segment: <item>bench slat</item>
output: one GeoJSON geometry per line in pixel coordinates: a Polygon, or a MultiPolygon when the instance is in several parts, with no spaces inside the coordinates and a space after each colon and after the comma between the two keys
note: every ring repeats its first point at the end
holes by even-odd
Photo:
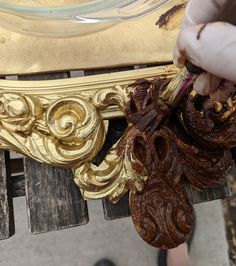
{"type": "MultiPolygon", "coordinates": [[[[229,188],[226,183],[224,186],[213,188],[209,188],[204,191],[205,192],[200,192],[198,191],[188,184],[185,184],[185,188],[193,204],[201,203],[226,198],[230,196],[230,192],[229,188]]],[[[113,220],[130,216],[129,203],[128,194],[121,199],[121,201],[116,204],[114,204],[108,200],[103,200],[104,216],[106,220],[113,220]]]]}
{"type": "Polygon", "coordinates": [[[29,228],[32,234],[42,233],[52,231],[83,225],[88,223],[89,219],[88,216],[87,203],[83,200],[79,189],[74,183],[71,170],[61,169],[50,166],[25,158],[24,164],[25,170],[25,186],[28,214],[29,228]]]}
{"type": "Polygon", "coordinates": [[[14,216],[13,209],[13,203],[11,191],[11,182],[10,175],[9,162],[10,158],[9,156],[9,152],[0,151],[0,222],[0,239],[6,239],[10,237],[15,234],[14,216]]]}
{"type": "Polygon", "coordinates": [[[129,201],[129,199],[128,201],[129,196],[127,193],[126,195],[122,197],[122,198],[118,203],[114,204],[110,201],[106,199],[103,200],[103,202],[104,216],[106,220],[113,220],[128,217],[130,216],[129,201]]]}

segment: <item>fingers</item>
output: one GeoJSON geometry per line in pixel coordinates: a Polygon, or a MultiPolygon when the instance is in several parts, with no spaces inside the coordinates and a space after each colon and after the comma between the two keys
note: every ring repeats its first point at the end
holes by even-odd
{"type": "Polygon", "coordinates": [[[221,22],[217,22],[205,25],[207,26],[202,30],[202,25],[191,27],[181,32],[177,41],[177,49],[182,57],[180,62],[177,58],[177,62],[183,63],[183,57],[208,72],[209,72],[217,76],[235,83],[236,81],[236,75],[235,71],[236,67],[236,27],[230,24],[221,22]]]}
{"type": "MultiPolygon", "coordinates": [[[[181,32],[182,31],[187,28],[190,27],[194,26],[198,24],[204,24],[210,22],[215,21],[218,13],[222,6],[225,4],[226,0],[191,0],[188,4],[186,8],[185,15],[181,28],[181,32]]],[[[174,55],[173,60],[175,65],[180,68],[184,66],[184,63],[186,59],[184,56],[180,54],[177,47],[175,47],[174,50],[174,55]]]]}
{"type": "Polygon", "coordinates": [[[236,89],[235,85],[231,82],[224,80],[221,79],[209,73],[205,72],[201,74],[200,74],[196,81],[195,82],[193,87],[195,91],[199,94],[203,96],[207,96],[209,95],[212,100],[219,102],[226,102],[230,96],[234,94],[236,90],[236,89]]]}
{"type": "Polygon", "coordinates": [[[182,26],[182,30],[190,26],[193,26],[197,24],[202,24],[210,22],[215,21],[220,9],[226,2],[226,0],[191,0],[187,6],[185,14],[185,18],[182,26]]]}
{"type": "Polygon", "coordinates": [[[177,47],[178,46],[175,46],[173,56],[173,61],[174,65],[178,67],[179,68],[183,68],[186,60],[185,56],[181,55],[177,47]]]}
{"type": "Polygon", "coordinates": [[[196,81],[194,83],[194,90],[199,94],[203,96],[208,95],[215,92],[220,86],[222,79],[215,76],[207,72],[202,72],[204,73],[200,74],[196,81]]]}
{"type": "Polygon", "coordinates": [[[236,27],[226,23],[208,23],[217,20],[217,16],[221,8],[226,2],[226,0],[191,0],[187,6],[184,19],[174,52],[174,64],[178,67],[184,67],[186,60],[187,60],[207,71],[200,75],[195,82],[194,89],[201,95],[209,95],[213,100],[220,101],[226,101],[230,95],[236,91],[234,84],[236,81],[236,74],[234,70],[236,67],[236,27]]]}

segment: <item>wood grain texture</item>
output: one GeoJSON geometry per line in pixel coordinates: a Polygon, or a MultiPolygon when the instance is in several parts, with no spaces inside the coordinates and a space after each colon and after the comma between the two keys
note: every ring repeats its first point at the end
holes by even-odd
{"type": "Polygon", "coordinates": [[[104,216],[106,220],[113,220],[128,217],[130,216],[129,200],[129,196],[127,193],[126,195],[122,197],[122,198],[118,203],[114,204],[110,201],[106,199],[103,200],[103,202],[104,216]]]}
{"type": "Polygon", "coordinates": [[[25,178],[26,182],[25,187],[28,212],[29,228],[32,234],[42,233],[52,231],[63,229],[76,226],[83,225],[88,223],[88,214],[86,202],[82,199],[79,188],[74,183],[71,170],[61,169],[45,165],[29,159],[25,159],[25,178]]]}
{"type": "MultiPolygon", "coordinates": [[[[25,180],[26,178],[25,188],[29,225],[30,230],[33,234],[47,232],[71,227],[86,224],[88,221],[87,203],[82,199],[79,188],[74,183],[71,171],[63,169],[55,168],[35,162],[31,160],[25,159],[25,180]]],[[[37,75],[32,75],[18,76],[18,80],[40,80],[61,79],[70,77],[70,72],[62,72],[60,73],[49,73],[37,75]]],[[[22,188],[23,181],[15,178],[14,195],[19,196],[23,195],[24,191],[22,188]]]]}
{"type": "MultiPolygon", "coordinates": [[[[34,234],[58,230],[88,223],[89,218],[88,217],[87,203],[83,200],[79,189],[75,184],[73,180],[72,172],[69,170],[57,168],[38,163],[29,159],[25,159],[25,180],[26,178],[25,189],[29,220],[30,231],[34,234]]],[[[45,80],[70,78],[70,72],[62,72],[60,73],[49,73],[38,75],[19,76],[19,80],[45,80]]],[[[24,192],[18,188],[18,192],[14,194],[19,196],[19,192],[23,193],[24,192]]]]}
{"type": "Polygon", "coordinates": [[[6,239],[14,235],[15,231],[14,221],[13,206],[12,196],[11,189],[11,185],[9,163],[9,154],[8,152],[0,151],[0,222],[0,239],[6,239]]]}
{"type": "MultiPolygon", "coordinates": [[[[227,238],[229,245],[229,256],[231,260],[232,264],[230,265],[236,265],[236,244],[235,246],[236,240],[236,204],[235,206],[236,198],[236,165],[234,165],[234,167],[229,177],[229,186],[231,190],[231,197],[223,201],[224,210],[226,225],[227,238]]],[[[234,152],[234,156],[236,155],[234,152]]],[[[236,157],[233,158],[236,159],[236,157]]]]}
{"type": "MultiPolygon", "coordinates": [[[[195,189],[187,183],[185,183],[184,186],[188,195],[190,199],[193,204],[201,203],[225,198],[230,197],[230,191],[228,186],[227,183],[223,186],[212,188],[205,189],[203,192],[200,192],[195,189]]],[[[115,217],[119,218],[123,217],[127,217],[129,214],[128,200],[128,196],[125,196],[122,200],[122,205],[118,204],[120,203],[114,204],[107,200],[104,200],[103,204],[104,208],[110,209],[105,211],[107,220],[116,218],[115,217]],[[117,208],[124,208],[127,210],[117,210],[117,208]],[[122,215],[119,213],[123,213],[122,215]],[[118,212],[118,214],[115,213],[118,212]],[[114,212],[113,210],[114,207],[114,212]]],[[[25,196],[25,180],[24,176],[15,176],[17,177],[12,177],[12,189],[13,191],[12,196],[14,197],[18,197],[25,196]]]]}
{"type": "MultiPolygon", "coordinates": [[[[79,188],[74,184],[72,173],[70,170],[56,168],[33,161],[34,160],[25,159],[24,167],[25,169],[25,189],[27,205],[29,225],[30,231],[34,234],[58,230],[81,225],[87,224],[89,219],[88,217],[87,204],[82,198],[79,188]]],[[[61,79],[70,77],[70,72],[62,72],[60,73],[49,73],[38,75],[18,76],[19,80],[38,80],[61,79]]],[[[19,196],[19,192],[23,193],[23,190],[19,190],[19,187],[15,186],[18,190],[14,194],[19,196]]],[[[19,179],[17,184],[20,184],[19,179]]]]}
{"type": "Polygon", "coordinates": [[[208,188],[201,192],[198,191],[189,184],[188,183],[184,184],[185,189],[192,203],[195,204],[211,201],[220,199],[224,199],[230,197],[230,190],[226,181],[225,185],[220,186],[213,188],[208,188]]]}
{"type": "Polygon", "coordinates": [[[24,175],[21,175],[17,176],[11,177],[12,187],[12,196],[15,197],[20,197],[25,196],[25,177],[24,175]]]}

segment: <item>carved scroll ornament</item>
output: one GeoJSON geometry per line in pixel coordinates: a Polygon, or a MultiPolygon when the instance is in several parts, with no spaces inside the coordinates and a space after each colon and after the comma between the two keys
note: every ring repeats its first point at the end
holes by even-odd
{"type": "Polygon", "coordinates": [[[114,202],[118,201],[126,192],[130,190],[130,204],[131,214],[136,228],[141,237],[151,245],[162,248],[173,248],[186,241],[191,234],[194,222],[194,211],[183,186],[183,181],[188,182],[198,190],[203,190],[208,187],[218,186],[224,182],[231,166],[231,156],[229,149],[236,144],[236,99],[235,95],[230,98],[228,102],[221,105],[205,97],[201,97],[192,92],[182,101],[178,109],[173,114],[170,107],[166,103],[166,88],[170,80],[178,72],[174,66],[165,66],[128,72],[73,79],[61,81],[27,82],[0,81],[0,144],[1,148],[15,151],[44,163],[73,169],[75,182],[80,188],[85,199],[96,199],[107,198],[114,202]],[[110,150],[101,164],[97,166],[93,164],[93,159],[102,148],[106,137],[108,119],[119,117],[126,115],[128,126],[124,135],[110,150]],[[167,117],[161,124],[163,116],[167,117]]]}
{"type": "MultiPolygon", "coordinates": [[[[194,223],[194,212],[192,206],[183,186],[183,180],[187,181],[197,189],[201,191],[208,187],[213,187],[224,183],[226,177],[231,166],[231,154],[228,147],[236,144],[235,134],[228,134],[224,137],[223,132],[235,132],[235,121],[236,115],[235,111],[219,129],[216,118],[221,119],[225,113],[214,114],[212,117],[208,113],[214,113],[210,105],[205,108],[204,103],[211,100],[207,98],[201,98],[202,102],[201,111],[196,110],[195,104],[199,97],[192,93],[183,101],[182,106],[179,111],[179,117],[183,117],[187,116],[189,119],[182,119],[180,124],[175,115],[167,119],[160,127],[156,128],[156,124],[160,119],[164,110],[169,111],[167,107],[163,107],[164,103],[160,101],[158,107],[158,93],[163,83],[162,79],[155,83],[135,84],[136,88],[127,107],[126,111],[128,120],[132,122],[134,127],[139,128],[142,132],[142,138],[136,136],[139,140],[139,146],[135,152],[142,150],[139,157],[148,173],[149,178],[145,189],[140,193],[133,190],[130,195],[130,200],[131,214],[135,225],[138,232],[143,239],[153,246],[160,248],[173,248],[185,242],[191,235],[194,223]],[[201,140],[197,134],[200,134],[203,127],[196,127],[194,123],[199,125],[204,123],[208,119],[209,125],[204,125],[205,131],[210,131],[213,136],[218,135],[222,136],[219,142],[221,146],[211,150],[206,146],[200,146],[201,140]],[[196,135],[190,133],[191,139],[186,133],[182,127],[181,123],[189,127],[195,129],[196,135]]],[[[209,148],[216,140],[212,138],[209,142],[209,148]]]]}
{"type": "Polygon", "coordinates": [[[19,151],[26,155],[46,163],[50,163],[54,165],[61,166],[73,167],[93,158],[102,146],[104,138],[104,126],[98,112],[94,106],[80,96],[70,97],[66,97],[56,100],[51,105],[46,98],[35,97],[27,95],[10,93],[5,92],[0,96],[0,117],[1,121],[0,138],[1,146],[15,151],[19,151]]]}

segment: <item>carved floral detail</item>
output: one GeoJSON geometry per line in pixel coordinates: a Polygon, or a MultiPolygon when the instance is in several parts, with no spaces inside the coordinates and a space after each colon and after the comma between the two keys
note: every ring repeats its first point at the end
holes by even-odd
{"type": "Polygon", "coordinates": [[[36,120],[42,117],[42,107],[40,103],[37,98],[20,94],[10,93],[3,93],[0,97],[0,118],[2,127],[3,127],[10,131],[17,132],[30,132],[33,128],[35,124],[36,120]]]}

